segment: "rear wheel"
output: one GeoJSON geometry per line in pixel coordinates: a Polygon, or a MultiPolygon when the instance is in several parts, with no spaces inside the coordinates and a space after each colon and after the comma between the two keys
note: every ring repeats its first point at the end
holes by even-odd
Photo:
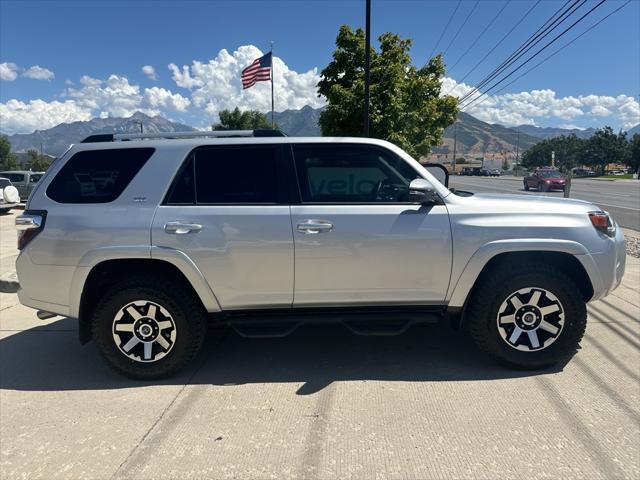
{"type": "Polygon", "coordinates": [[[206,326],[206,315],[202,306],[189,290],[159,277],[142,276],[129,279],[118,284],[108,291],[99,302],[93,317],[93,337],[100,353],[110,366],[119,372],[129,377],[139,379],[154,379],[166,377],[180,370],[195,358],[203,343],[206,326]]]}
{"type": "Polygon", "coordinates": [[[525,180],[523,183],[524,189],[525,191],[529,191],[530,188],[527,182],[525,180]]]}
{"type": "Polygon", "coordinates": [[[552,266],[534,264],[522,266],[502,267],[491,274],[473,294],[466,319],[470,334],[477,346],[501,362],[515,368],[532,369],[546,368],[573,356],[586,328],[586,305],[581,293],[572,280],[552,266]]]}

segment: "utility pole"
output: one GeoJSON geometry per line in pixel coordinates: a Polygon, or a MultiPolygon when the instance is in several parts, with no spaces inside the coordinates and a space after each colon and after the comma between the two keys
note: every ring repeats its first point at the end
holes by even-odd
{"type": "Polygon", "coordinates": [[[457,137],[457,119],[455,123],[454,121],[454,137],[453,156],[453,160],[452,164],[453,168],[453,172],[455,175],[456,169],[456,157],[457,137]]]}
{"type": "Polygon", "coordinates": [[[520,133],[518,129],[516,129],[517,134],[516,149],[516,160],[514,170],[514,176],[517,176],[517,171],[519,160],[519,133],[520,133]]]}
{"type": "Polygon", "coordinates": [[[371,0],[365,0],[366,6],[366,17],[365,40],[365,65],[364,106],[364,114],[363,137],[369,137],[369,119],[370,87],[370,27],[371,5],[371,0]]]}

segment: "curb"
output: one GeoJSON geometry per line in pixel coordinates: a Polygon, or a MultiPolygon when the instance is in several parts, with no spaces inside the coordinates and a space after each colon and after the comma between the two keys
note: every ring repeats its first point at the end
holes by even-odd
{"type": "Polygon", "coordinates": [[[0,277],[0,293],[16,293],[20,288],[20,284],[19,284],[16,272],[10,272],[0,277]]]}

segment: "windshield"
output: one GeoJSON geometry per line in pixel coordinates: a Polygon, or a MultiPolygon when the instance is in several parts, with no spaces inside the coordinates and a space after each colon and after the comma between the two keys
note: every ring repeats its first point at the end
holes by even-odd
{"type": "Polygon", "coordinates": [[[562,176],[559,172],[555,171],[541,171],[537,172],[540,177],[547,178],[562,178],[562,176]]]}

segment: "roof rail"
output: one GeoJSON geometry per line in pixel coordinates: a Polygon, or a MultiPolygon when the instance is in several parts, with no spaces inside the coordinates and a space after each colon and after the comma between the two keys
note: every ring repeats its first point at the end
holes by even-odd
{"type": "Polygon", "coordinates": [[[83,140],[81,143],[109,142],[161,138],[170,139],[204,137],[225,138],[234,137],[282,137],[286,136],[282,131],[273,129],[258,129],[254,130],[227,130],[205,131],[164,132],[144,133],[129,133],[101,134],[91,135],[83,140]]]}

